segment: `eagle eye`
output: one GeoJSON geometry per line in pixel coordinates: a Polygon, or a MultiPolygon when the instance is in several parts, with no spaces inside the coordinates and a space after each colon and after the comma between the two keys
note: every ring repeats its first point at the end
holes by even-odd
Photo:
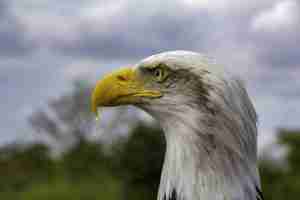
{"type": "Polygon", "coordinates": [[[164,81],[167,75],[167,74],[164,69],[160,67],[156,67],[155,69],[154,67],[153,74],[154,76],[157,81],[160,82],[164,81]]]}

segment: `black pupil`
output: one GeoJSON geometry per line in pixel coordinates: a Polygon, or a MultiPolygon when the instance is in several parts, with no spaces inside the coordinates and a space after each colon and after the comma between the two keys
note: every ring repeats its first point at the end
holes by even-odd
{"type": "Polygon", "coordinates": [[[157,69],[155,72],[155,74],[156,76],[160,76],[161,72],[161,70],[157,69]]]}

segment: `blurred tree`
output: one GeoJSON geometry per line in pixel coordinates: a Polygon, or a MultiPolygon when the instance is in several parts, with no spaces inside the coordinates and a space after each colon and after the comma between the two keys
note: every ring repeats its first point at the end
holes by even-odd
{"type": "Polygon", "coordinates": [[[73,146],[70,150],[66,152],[62,155],[60,164],[64,167],[66,178],[73,182],[80,182],[84,180],[93,179],[98,179],[96,178],[102,179],[103,174],[108,172],[109,166],[108,168],[109,159],[102,151],[100,144],[92,142],[86,142],[84,141],[73,146]]]}
{"type": "Polygon", "coordinates": [[[16,144],[12,144],[6,147],[5,147],[0,150],[0,175],[1,179],[0,184],[0,198],[3,194],[8,193],[15,194],[16,192],[20,192],[30,185],[32,185],[37,182],[47,180],[51,180],[55,173],[55,168],[54,163],[49,156],[47,146],[40,144],[36,144],[26,147],[16,144]]]}
{"type": "Polygon", "coordinates": [[[113,171],[124,181],[123,194],[123,199],[127,200],[138,199],[149,200],[156,199],[159,184],[165,149],[165,145],[162,130],[155,126],[151,126],[141,122],[141,123],[134,128],[130,134],[130,138],[115,146],[114,153],[112,157],[113,167],[113,171]]]}
{"type": "MultiPolygon", "coordinates": [[[[111,200],[147,200],[156,199],[165,149],[165,145],[162,130],[156,126],[148,124],[133,117],[130,121],[137,121],[137,125],[130,129],[120,127],[124,130],[129,130],[129,137],[122,137],[119,141],[114,143],[110,153],[104,152],[103,144],[96,141],[86,140],[95,125],[94,117],[89,110],[89,103],[90,89],[89,85],[82,81],[77,81],[73,91],[69,94],[50,101],[46,109],[35,112],[30,118],[30,122],[34,129],[43,135],[51,139],[62,147],[69,146],[59,157],[51,157],[48,146],[43,144],[35,144],[28,146],[13,144],[0,149],[0,199],[23,200],[49,199],[53,200],[68,199],[77,200],[81,199],[92,200],[100,199],[111,200]]],[[[299,199],[300,193],[300,131],[280,130],[279,143],[285,146],[288,150],[282,165],[265,157],[261,162],[262,187],[265,198],[275,200],[283,199],[294,200],[299,199]]],[[[107,127],[102,135],[110,135],[118,128],[127,121],[122,118],[121,110],[107,127]]]]}
{"type": "Polygon", "coordinates": [[[90,112],[89,99],[91,89],[90,88],[88,83],[82,80],[78,80],[74,82],[74,87],[73,91],[69,94],[49,101],[48,105],[48,109],[35,112],[29,119],[29,121],[34,129],[38,132],[51,139],[62,146],[65,146],[74,143],[79,143],[83,141],[91,129],[94,124],[92,118],[93,117],[90,112]]]}
{"type": "Polygon", "coordinates": [[[300,135],[300,131],[283,130],[284,129],[279,131],[279,143],[285,146],[288,150],[285,156],[283,164],[279,165],[278,166],[278,162],[266,158],[262,160],[260,166],[260,170],[262,178],[262,186],[265,199],[279,200],[282,199],[295,200],[299,199],[300,193],[300,135]]]}
{"type": "MultiPolygon", "coordinates": [[[[54,159],[50,156],[46,146],[38,144],[25,147],[17,145],[13,145],[0,149],[0,195],[1,199],[23,200],[47,199],[51,200],[70,199],[84,199],[91,200],[100,199],[115,200],[120,199],[125,200],[156,199],[156,194],[159,182],[165,147],[162,131],[156,127],[141,123],[132,130],[129,138],[115,143],[112,154],[104,154],[102,150],[101,145],[87,141],[82,142],[75,145],[67,151],[58,159],[54,159]]],[[[300,139],[300,131],[292,131],[282,130],[279,135],[279,142],[287,147],[288,151],[285,158],[283,165],[279,165],[275,162],[266,158],[261,161],[262,186],[265,199],[277,200],[282,199],[297,200],[300,194],[300,175],[299,171],[300,139]]]]}
{"type": "MultiPolygon", "coordinates": [[[[46,139],[50,140],[50,144],[54,144],[58,149],[62,150],[70,148],[74,145],[85,143],[95,131],[96,126],[94,113],[91,113],[90,108],[90,97],[92,88],[88,82],[81,80],[76,80],[72,91],[67,94],[54,99],[49,100],[46,107],[35,112],[29,117],[29,122],[34,130],[46,139]]],[[[97,133],[102,132],[109,133],[107,134],[101,134],[103,138],[95,138],[99,143],[101,139],[107,142],[111,142],[116,139],[119,130],[127,130],[126,125],[129,119],[132,121],[138,121],[137,116],[134,112],[129,112],[132,114],[129,118],[127,112],[128,107],[124,107],[113,110],[116,111],[111,115],[110,120],[105,123],[102,122],[101,129],[97,129],[97,133]]]]}

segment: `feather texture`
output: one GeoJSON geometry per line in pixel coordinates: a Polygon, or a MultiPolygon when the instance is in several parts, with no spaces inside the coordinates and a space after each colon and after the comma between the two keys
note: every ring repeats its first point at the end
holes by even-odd
{"type": "Polygon", "coordinates": [[[225,72],[222,68],[206,57],[193,52],[175,51],[152,56],[142,61],[139,65],[147,65],[157,62],[163,62],[173,70],[178,72],[174,88],[170,93],[150,106],[141,107],[154,116],[160,123],[164,131],[167,144],[166,152],[159,190],[158,200],[259,200],[263,199],[260,189],[260,183],[257,165],[257,118],[255,110],[241,81],[225,72]]]}

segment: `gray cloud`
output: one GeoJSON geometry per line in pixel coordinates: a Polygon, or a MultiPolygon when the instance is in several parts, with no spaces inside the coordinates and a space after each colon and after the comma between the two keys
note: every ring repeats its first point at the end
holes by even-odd
{"type": "Polygon", "coordinates": [[[299,30],[289,34],[289,33],[286,34],[284,33],[272,35],[272,34],[264,34],[255,35],[254,39],[255,39],[256,43],[258,58],[263,64],[266,64],[272,67],[299,67],[300,62],[299,61],[299,57],[300,49],[298,44],[300,43],[300,35],[295,33],[300,33],[300,27],[299,30]]]}
{"type": "Polygon", "coordinates": [[[252,23],[252,32],[251,38],[253,42],[257,47],[257,51],[258,59],[263,63],[269,65],[273,67],[299,67],[299,54],[300,50],[298,45],[300,41],[300,27],[297,25],[300,24],[300,5],[298,1],[290,0],[286,0],[275,3],[269,8],[263,10],[254,17],[252,23]]]}
{"type": "Polygon", "coordinates": [[[299,91],[300,87],[298,79],[294,74],[300,72],[299,50],[300,36],[300,27],[288,22],[295,17],[296,23],[300,12],[297,7],[292,10],[295,14],[291,18],[283,19],[288,23],[278,23],[277,27],[270,26],[275,15],[268,14],[274,10],[279,2],[295,2],[299,5],[295,0],[284,0],[246,1],[241,4],[238,0],[208,1],[204,4],[197,1],[176,1],[166,0],[163,5],[160,1],[96,1],[92,0],[76,2],[65,0],[59,2],[53,1],[0,1],[0,88],[5,97],[0,100],[6,103],[1,103],[0,107],[9,117],[2,117],[1,121],[6,122],[5,131],[16,131],[15,124],[26,124],[17,120],[18,114],[28,110],[34,109],[46,101],[50,94],[57,95],[68,87],[70,79],[81,75],[92,76],[99,75],[116,65],[133,63],[149,55],[167,50],[182,49],[208,53],[217,58],[221,64],[228,65],[231,70],[241,75],[249,81],[249,89],[261,117],[262,131],[271,132],[275,128],[284,124],[297,125],[296,117],[300,112],[296,102],[300,97],[299,91]],[[288,99],[292,103],[282,106],[288,99]],[[294,109],[294,114],[287,114],[294,109]]]}
{"type": "MultiPolygon", "coordinates": [[[[271,33],[260,31],[254,32],[251,28],[251,22],[255,16],[280,2],[276,0],[269,0],[259,3],[247,3],[243,6],[236,7],[235,0],[225,1],[227,10],[213,3],[198,8],[185,6],[181,1],[166,1],[165,6],[155,1],[145,3],[121,1],[103,2],[94,5],[104,8],[95,11],[86,9],[82,9],[72,6],[73,13],[69,12],[67,17],[54,6],[45,11],[46,14],[37,14],[28,19],[20,17],[21,24],[14,20],[2,35],[3,44],[2,51],[6,53],[29,52],[29,47],[47,48],[54,52],[58,52],[62,55],[77,57],[90,57],[98,59],[123,59],[140,58],[163,51],[175,49],[183,49],[208,52],[215,48],[220,48],[219,44],[224,42],[243,47],[252,46],[256,48],[257,59],[264,63],[264,65],[278,66],[295,64],[298,49],[297,44],[300,39],[297,28],[289,32],[271,33]]],[[[67,1],[61,5],[68,5],[67,1]]]]}
{"type": "MultiPolygon", "coordinates": [[[[47,33],[45,37],[33,38],[33,41],[37,43],[41,47],[45,45],[54,51],[58,51],[62,54],[70,56],[86,56],[104,59],[120,59],[138,57],[142,57],[166,50],[177,49],[186,49],[195,50],[204,49],[208,45],[208,37],[210,33],[214,32],[215,27],[212,19],[205,10],[197,11],[190,9],[182,12],[178,15],[179,8],[178,2],[173,2],[178,6],[174,6],[165,12],[159,7],[154,11],[150,9],[144,8],[137,13],[137,5],[131,4],[126,4],[120,11],[116,13],[106,22],[104,16],[99,15],[99,19],[95,18],[83,18],[77,23],[73,24],[70,28],[75,35],[75,39],[71,40],[63,34],[58,37],[47,33]]],[[[31,32],[39,31],[39,27],[37,29],[31,32]]],[[[52,26],[60,26],[57,23],[52,26]]],[[[36,20],[40,20],[38,17],[36,20]]]]}
{"type": "Polygon", "coordinates": [[[9,6],[9,1],[4,0],[0,2],[0,39],[1,43],[0,48],[0,56],[19,56],[24,55],[30,52],[32,46],[26,41],[24,33],[25,32],[25,28],[17,19],[11,11],[9,6]]]}

